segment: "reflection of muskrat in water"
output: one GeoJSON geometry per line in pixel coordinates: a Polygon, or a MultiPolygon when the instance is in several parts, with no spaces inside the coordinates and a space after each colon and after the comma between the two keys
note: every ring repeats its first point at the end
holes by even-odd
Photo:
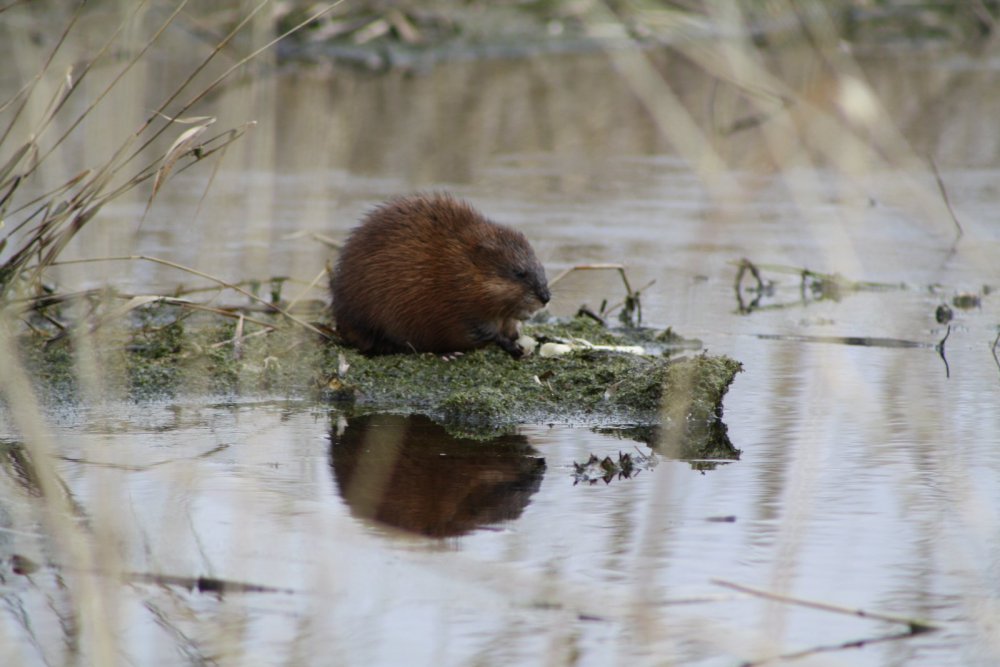
{"type": "Polygon", "coordinates": [[[368,354],[414,351],[448,353],[482,347],[494,342],[516,358],[523,353],[517,344],[520,322],[550,301],[544,270],[526,238],[520,232],[491,222],[466,203],[444,194],[412,195],[391,200],[370,211],[345,243],[330,281],[337,329],[344,341],[368,354]]]}

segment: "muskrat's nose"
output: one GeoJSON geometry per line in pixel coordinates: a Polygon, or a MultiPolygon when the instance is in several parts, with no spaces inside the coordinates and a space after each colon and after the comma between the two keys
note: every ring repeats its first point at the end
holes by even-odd
{"type": "Polygon", "coordinates": [[[544,307],[549,302],[551,297],[550,292],[547,286],[543,284],[537,287],[536,294],[544,307]]]}

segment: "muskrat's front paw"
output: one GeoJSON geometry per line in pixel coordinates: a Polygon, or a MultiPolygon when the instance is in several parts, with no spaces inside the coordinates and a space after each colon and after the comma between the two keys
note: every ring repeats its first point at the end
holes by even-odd
{"type": "Polygon", "coordinates": [[[500,347],[511,355],[515,359],[519,359],[524,356],[525,352],[515,339],[502,337],[499,337],[494,340],[500,347]]]}

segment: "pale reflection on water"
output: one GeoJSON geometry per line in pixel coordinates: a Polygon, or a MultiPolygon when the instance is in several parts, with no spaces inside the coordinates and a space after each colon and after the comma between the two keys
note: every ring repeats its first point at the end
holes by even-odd
{"type": "MultiPolygon", "coordinates": [[[[758,334],[892,337],[934,344],[945,335],[933,309],[959,292],[998,284],[997,178],[1000,155],[995,69],[964,67],[962,58],[917,54],[860,60],[871,86],[917,155],[934,154],[967,234],[957,243],[931,173],[909,155],[881,163],[830,126],[810,127],[807,113],[793,123],[810,140],[800,144],[756,131],[709,136],[712,148],[732,166],[736,195],[720,199],[677,153],[615,67],[600,55],[441,65],[428,73],[373,76],[318,69],[259,76],[217,98],[211,111],[232,124],[254,117],[258,128],[229,150],[204,202],[205,172],[188,171],[162,192],[141,230],[142,201],[113,204],[71,251],[80,257],[136,252],[168,258],[231,280],[289,275],[306,284],[321,270],[329,252],[308,233],[342,237],[367,206],[389,195],[421,188],[449,188],[529,235],[551,275],[580,262],[626,262],[634,286],[655,282],[642,293],[645,321],[703,339],[709,352],[730,354],[746,365],[725,401],[729,435],[743,457],[708,473],[669,459],[629,480],[573,486],[572,463],[630,448],[633,444],[569,425],[527,425],[514,438],[533,464],[514,506],[436,539],[384,528],[387,522],[346,502],[329,451],[339,415],[305,400],[213,403],[191,396],[156,404],[69,408],[52,414],[62,459],[57,466],[83,520],[116,510],[114,528],[94,536],[112,569],[249,582],[296,592],[213,595],[137,583],[116,589],[123,652],[136,663],[290,661],[377,665],[548,664],[732,664],[744,659],[890,634],[899,626],[739,596],[711,583],[719,578],[790,595],[941,623],[942,632],[811,658],[818,664],[986,665],[996,663],[1000,484],[1000,373],[989,351],[997,326],[996,294],[985,295],[982,308],[959,312],[946,347],[950,376],[933,348],[887,349],[759,339],[758,334]],[[739,316],[733,288],[734,260],[744,257],[906,286],[739,316]]],[[[29,482],[10,455],[0,476],[4,654],[19,664],[61,663],[71,639],[61,617],[71,607],[56,577],[73,576],[71,563],[48,563],[29,482]],[[10,569],[11,554],[27,556],[42,566],[29,578],[10,569]]],[[[682,57],[652,54],[678,96],[704,129],[742,119],[750,107],[682,57]]],[[[169,289],[191,278],[138,262],[101,270],[67,267],[60,276],[71,286],[110,281],[132,292],[169,289]]],[[[621,295],[615,276],[590,273],[569,279],[555,289],[552,311],[562,315],[621,295]]],[[[775,64],[820,107],[830,92],[801,53],[775,64]]],[[[797,279],[778,274],[776,301],[795,304],[797,279]]],[[[489,480],[525,473],[517,464],[489,480]]],[[[409,477],[430,486],[447,481],[409,477]]]]}

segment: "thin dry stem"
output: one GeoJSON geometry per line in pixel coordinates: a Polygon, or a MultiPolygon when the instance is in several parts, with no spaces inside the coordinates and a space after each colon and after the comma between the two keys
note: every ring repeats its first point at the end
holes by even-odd
{"type": "Polygon", "coordinates": [[[550,288],[575,271],[594,270],[611,270],[624,271],[624,267],[622,264],[604,263],[594,263],[596,264],[577,265],[567,268],[548,283],[550,288]]]}
{"type": "Polygon", "coordinates": [[[282,308],[263,298],[258,296],[234,283],[229,282],[215,276],[181,264],[160,258],[144,255],[130,255],[124,256],[72,260],[57,262],[53,262],[48,266],[57,266],[107,261],[147,261],[159,264],[195,275],[211,281],[227,289],[233,290],[256,302],[266,305],[270,309],[302,327],[328,340],[329,336],[313,325],[298,318],[282,308]]]}
{"type": "Polygon", "coordinates": [[[51,65],[56,55],[63,45],[79,18],[85,3],[80,2],[49,55],[38,72],[23,92],[21,104],[14,113],[6,129],[0,137],[0,146],[3,146],[25,108],[31,93],[51,65]]]}
{"type": "Polygon", "coordinates": [[[712,579],[714,584],[754,596],[774,601],[835,613],[907,625],[912,635],[937,630],[938,626],[922,620],[879,612],[874,612],[856,608],[850,608],[826,602],[807,600],[771,592],[720,579],[712,579]]]}
{"type": "Polygon", "coordinates": [[[328,273],[328,269],[325,267],[320,270],[311,282],[305,287],[287,304],[286,309],[290,310],[312,290],[328,273]]]}
{"type": "Polygon", "coordinates": [[[946,208],[956,228],[957,232],[956,238],[961,238],[964,234],[964,230],[955,213],[951,204],[950,199],[935,161],[932,157],[927,157],[946,208]]]}

